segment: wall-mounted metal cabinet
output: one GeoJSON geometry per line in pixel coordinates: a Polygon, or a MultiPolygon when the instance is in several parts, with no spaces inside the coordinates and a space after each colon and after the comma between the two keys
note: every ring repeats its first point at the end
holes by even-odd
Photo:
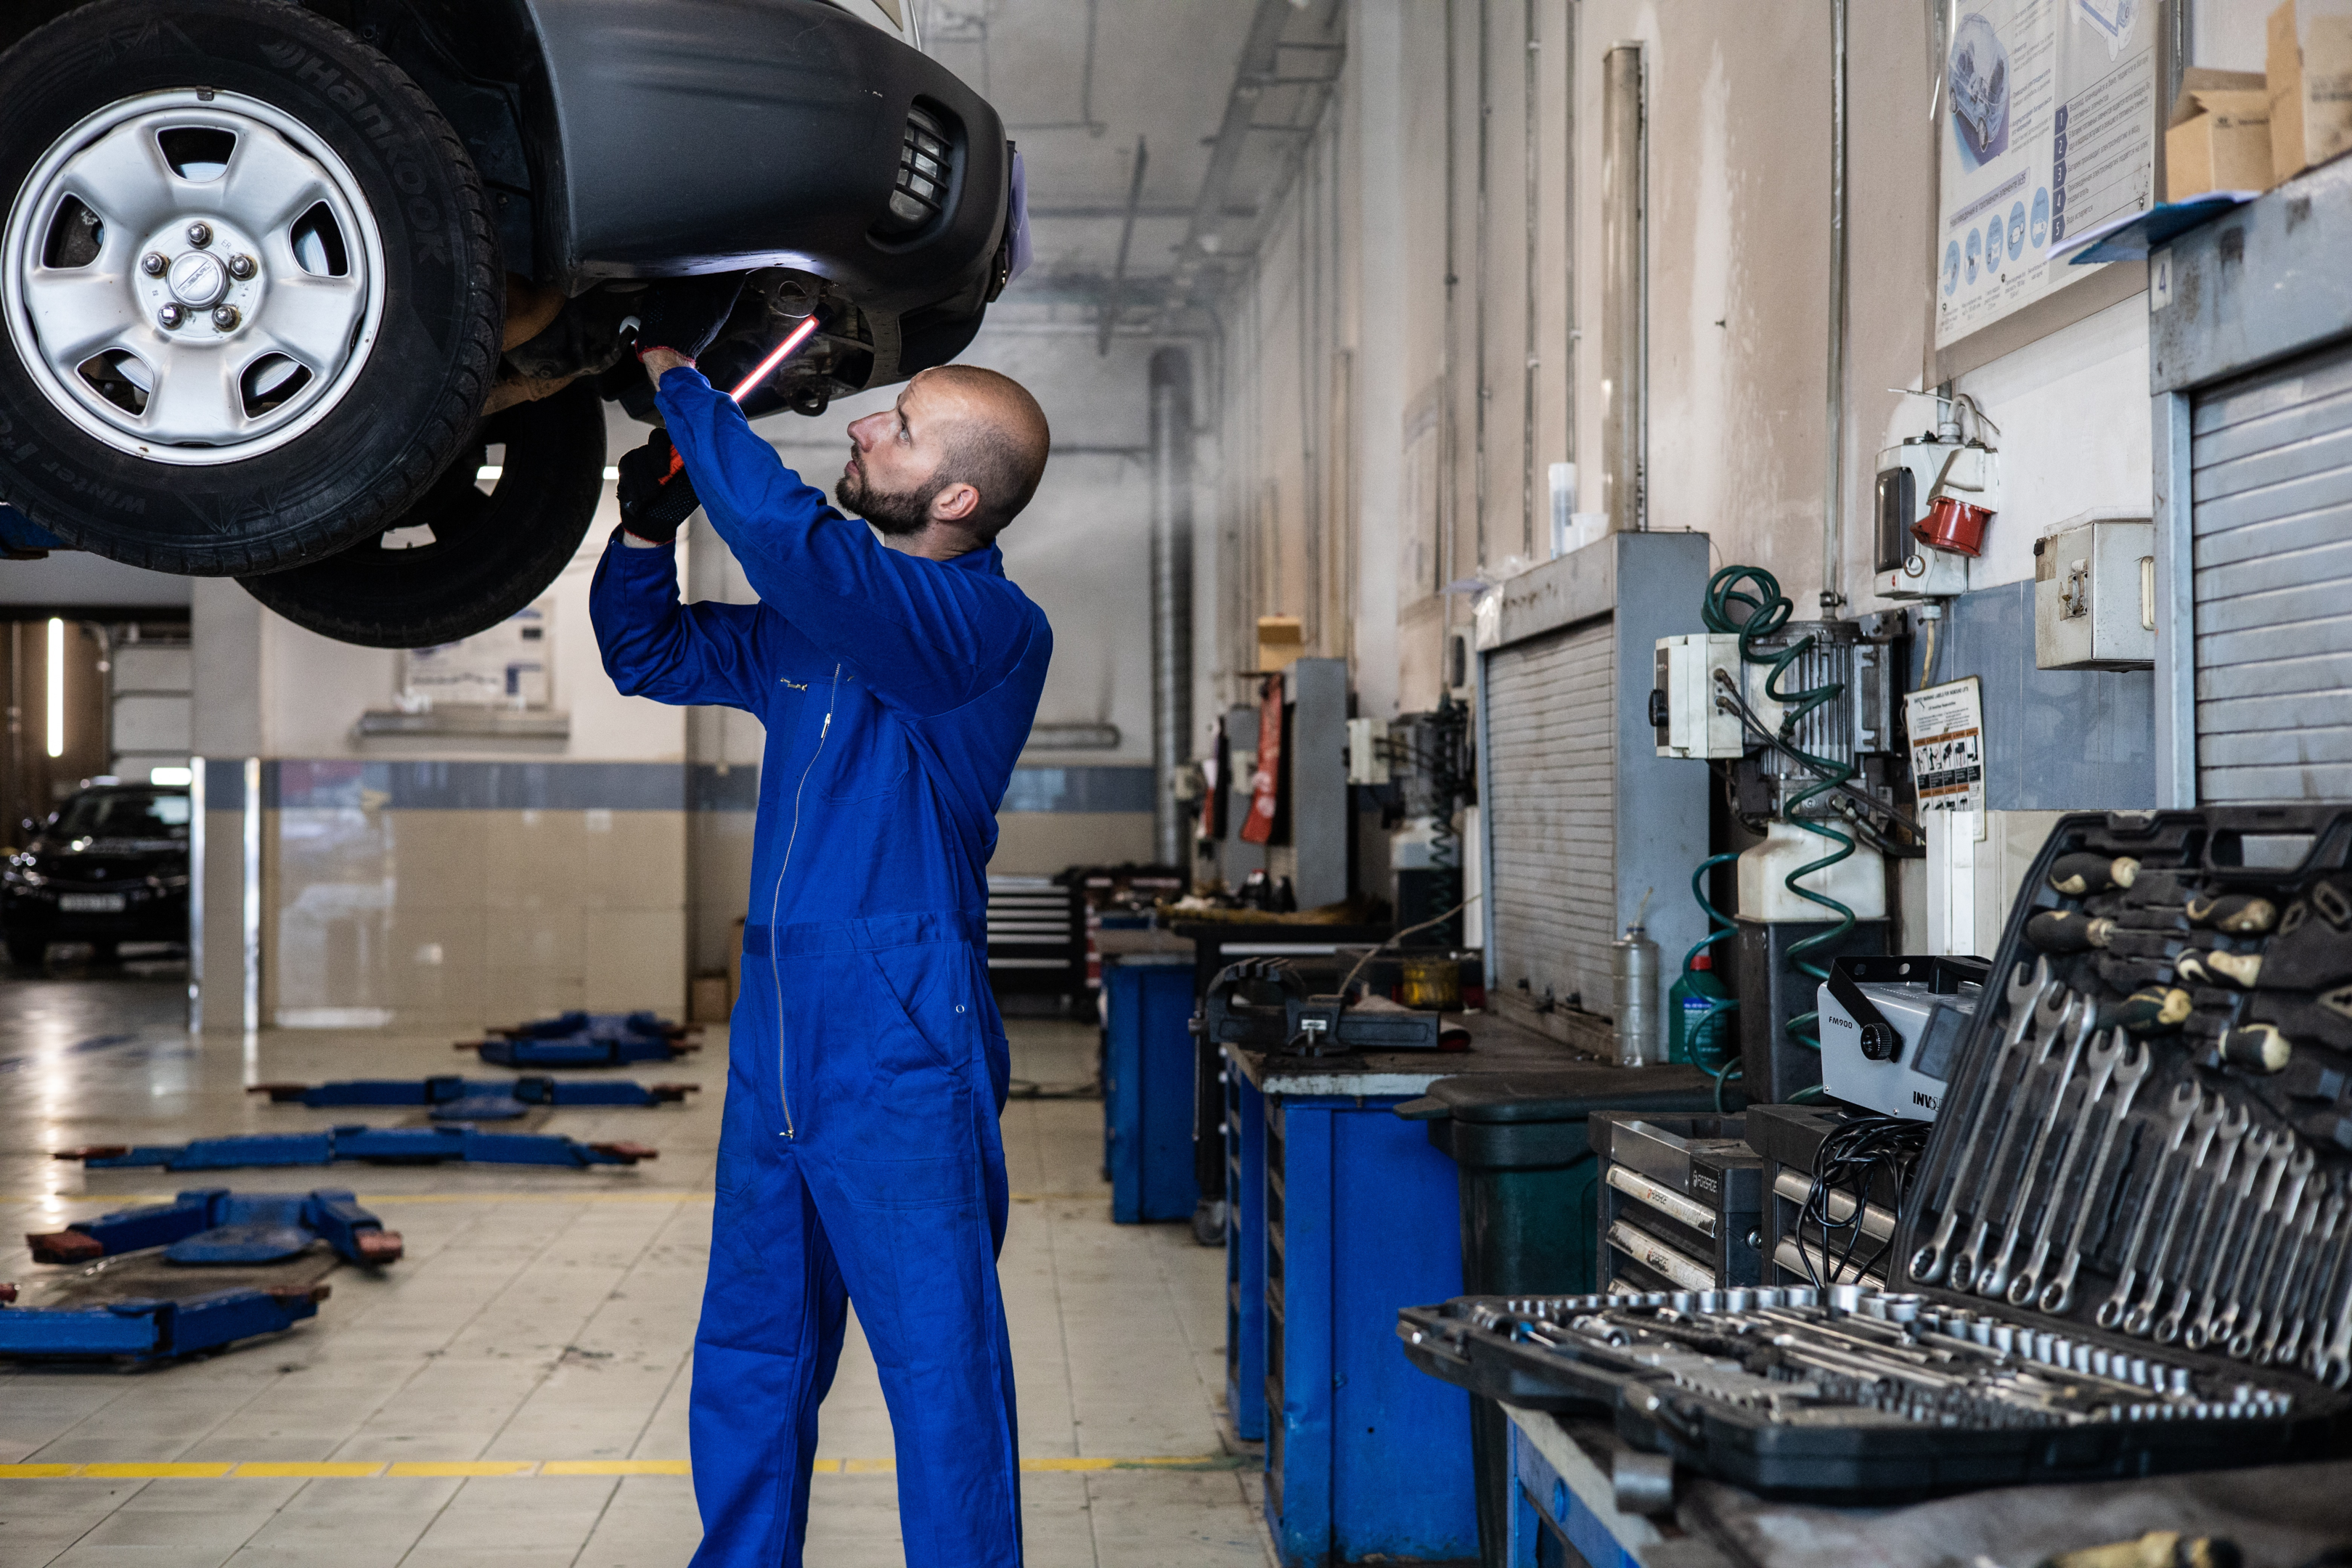
{"type": "Polygon", "coordinates": [[[1659,638],[1700,631],[1709,542],[1698,532],[1618,532],[1509,580],[1482,609],[1477,622],[1480,798],[1485,825],[1484,912],[1490,1005],[1562,1037],[1605,1050],[1610,1041],[1611,943],[1647,901],[1646,925],[1662,952],[1678,958],[1706,928],[1688,890],[1693,868],[1708,854],[1708,767],[1660,754],[1649,708],[1659,638]]]}
{"type": "Polygon", "coordinates": [[[2352,798],[2352,161],[2341,160],[2301,175],[2150,258],[2151,363],[2154,424],[2158,795],[2160,805],[2352,798]]]}

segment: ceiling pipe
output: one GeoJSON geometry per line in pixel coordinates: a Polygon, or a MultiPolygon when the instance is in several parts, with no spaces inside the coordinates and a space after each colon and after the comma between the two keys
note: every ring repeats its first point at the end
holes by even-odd
{"type": "Polygon", "coordinates": [[[1180,346],[1157,350],[1150,363],[1150,436],[1152,456],[1152,523],[1150,570],[1155,858],[1181,870],[1189,866],[1181,817],[1172,788],[1175,772],[1188,763],[1192,753],[1193,522],[1192,374],[1190,353],[1180,346]]]}
{"type": "Polygon", "coordinates": [[[1845,419],[1848,383],[1848,0],[1830,0],[1832,35],[1830,256],[1827,350],[1826,458],[1823,510],[1822,614],[1828,619],[1846,602],[1843,592],[1844,543],[1843,511],[1845,419]]]}

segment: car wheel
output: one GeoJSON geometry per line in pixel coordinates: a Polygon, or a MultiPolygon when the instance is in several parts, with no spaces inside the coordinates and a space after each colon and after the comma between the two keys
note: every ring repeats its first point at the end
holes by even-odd
{"type": "Polygon", "coordinates": [[[5,948],[12,965],[21,970],[38,973],[44,966],[47,945],[47,939],[12,935],[5,940],[5,948]]]}
{"type": "Polygon", "coordinates": [[[593,384],[583,380],[544,400],[516,405],[488,418],[426,496],[377,535],[321,562],[241,582],[255,597],[295,624],[341,641],[372,647],[413,648],[450,642],[495,626],[531,604],[574,558],[603,495],[606,437],[603,405],[593,384]]]}
{"type": "Polygon", "coordinates": [[[502,276],[479,178],[448,122],[405,74],[352,34],[284,0],[96,0],[29,34],[0,58],[0,495],[71,543],[142,567],[190,574],[239,574],[295,566],[378,531],[433,482],[473,425],[496,370],[503,311],[502,276]]]}

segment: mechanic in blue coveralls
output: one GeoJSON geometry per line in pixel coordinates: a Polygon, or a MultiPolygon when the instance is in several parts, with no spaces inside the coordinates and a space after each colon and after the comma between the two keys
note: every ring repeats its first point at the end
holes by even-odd
{"type": "Polygon", "coordinates": [[[1007,1044],[984,972],[985,868],[996,842],[995,812],[1031,726],[1051,653],[1046,617],[1005,575],[994,538],[1033,496],[1049,453],[1047,421],[1027,391],[996,373],[956,365],[920,373],[888,409],[856,421],[837,495],[847,518],[793,471],[695,367],[734,296],[675,288],[656,292],[638,342],[667,431],[621,462],[622,522],[592,587],[592,614],[605,668],[624,694],[745,710],[767,731],[740,993],[732,1021],[710,1263],[692,1368],[691,1467],[705,1533],[695,1568],[801,1565],[820,1405],[833,1380],[853,1299],[891,1413],[906,1560],[927,1568],[1018,1564],[1021,1552],[1013,1374],[997,1267],[1009,1202],[998,1119],[1008,1088],[1007,1044]],[[760,604],[678,603],[674,537],[698,501],[742,566],[760,604]]]}

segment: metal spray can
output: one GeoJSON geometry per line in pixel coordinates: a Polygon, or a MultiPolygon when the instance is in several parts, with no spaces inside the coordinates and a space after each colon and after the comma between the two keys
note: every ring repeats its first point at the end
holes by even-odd
{"type": "Polygon", "coordinates": [[[1660,954],[1658,945],[1648,937],[1645,927],[1638,921],[1626,926],[1623,937],[1612,944],[1613,994],[1618,1066],[1624,1067],[1656,1065],[1665,1060],[1660,994],[1660,954]]]}

